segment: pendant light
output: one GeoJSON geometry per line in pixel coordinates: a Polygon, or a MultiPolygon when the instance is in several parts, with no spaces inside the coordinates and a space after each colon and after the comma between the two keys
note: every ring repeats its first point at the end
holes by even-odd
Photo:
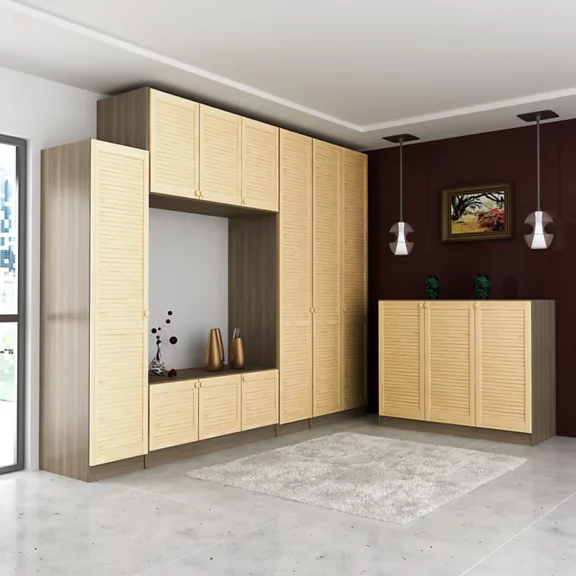
{"type": "Polygon", "coordinates": [[[389,244],[390,248],[394,255],[399,256],[409,255],[413,247],[413,242],[408,242],[406,238],[408,234],[413,232],[412,227],[407,223],[403,221],[403,143],[418,140],[419,138],[410,134],[401,134],[383,138],[385,140],[399,145],[400,162],[399,163],[400,174],[399,183],[400,209],[399,213],[400,217],[398,222],[391,227],[390,232],[396,236],[396,241],[389,244]]]}
{"type": "Polygon", "coordinates": [[[545,231],[546,225],[553,222],[552,218],[548,213],[541,211],[540,200],[541,195],[540,176],[540,124],[542,120],[557,118],[558,114],[550,110],[545,110],[536,112],[518,115],[519,118],[527,122],[536,122],[536,138],[537,160],[537,210],[529,215],[525,220],[525,224],[530,224],[533,228],[532,234],[525,235],[525,239],[528,245],[532,249],[547,249],[552,243],[554,236],[545,231]]]}

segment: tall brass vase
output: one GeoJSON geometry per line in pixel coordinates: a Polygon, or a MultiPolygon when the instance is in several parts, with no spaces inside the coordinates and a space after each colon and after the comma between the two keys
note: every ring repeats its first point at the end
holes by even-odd
{"type": "Polygon", "coordinates": [[[211,329],[209,335],[206,347],[206,361],[205,370],[214,372],[222,370],[224,363],[224,353],[223,342],[220,329],[211,329]]]}

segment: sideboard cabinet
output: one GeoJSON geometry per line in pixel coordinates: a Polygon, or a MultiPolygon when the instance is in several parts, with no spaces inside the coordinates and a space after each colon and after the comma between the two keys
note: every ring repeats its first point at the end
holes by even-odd
{"type": "Polygon", "coordinates": [[[554,301],[380,301],[379,308],[380,416],[500,430],[530,435],[532,442],[537,443],[555,435],[555,326],[554,301]]]}

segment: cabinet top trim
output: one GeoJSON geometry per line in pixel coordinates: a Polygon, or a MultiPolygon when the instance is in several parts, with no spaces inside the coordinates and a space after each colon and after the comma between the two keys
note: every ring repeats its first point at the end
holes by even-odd
{"type": "Polygon", "coordinates": [[[226,367],[222,371],[212,372],[207,371],[202,367],[197,368],[181,369],[177,370],[177,376],[170,378],[167,376],[157,376],[149,375],[149,385],[164,384],[189,380],[193,380],[214,378],[232,375],[243,375],[249,373],[272,371],[277,371],[276,367],[251,367],[240,370],[236,370],[226,367]]]}

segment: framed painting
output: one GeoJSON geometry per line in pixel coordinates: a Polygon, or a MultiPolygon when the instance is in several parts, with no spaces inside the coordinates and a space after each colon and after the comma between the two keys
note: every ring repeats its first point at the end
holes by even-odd
{"type": "Polygon", "coordinates": [[[507,239],[513,238],[513,220],[512,187],[511,182],[449,189],[442,190],[442,241],[447,242],[474,241],[486,240],[507,239]]]}

